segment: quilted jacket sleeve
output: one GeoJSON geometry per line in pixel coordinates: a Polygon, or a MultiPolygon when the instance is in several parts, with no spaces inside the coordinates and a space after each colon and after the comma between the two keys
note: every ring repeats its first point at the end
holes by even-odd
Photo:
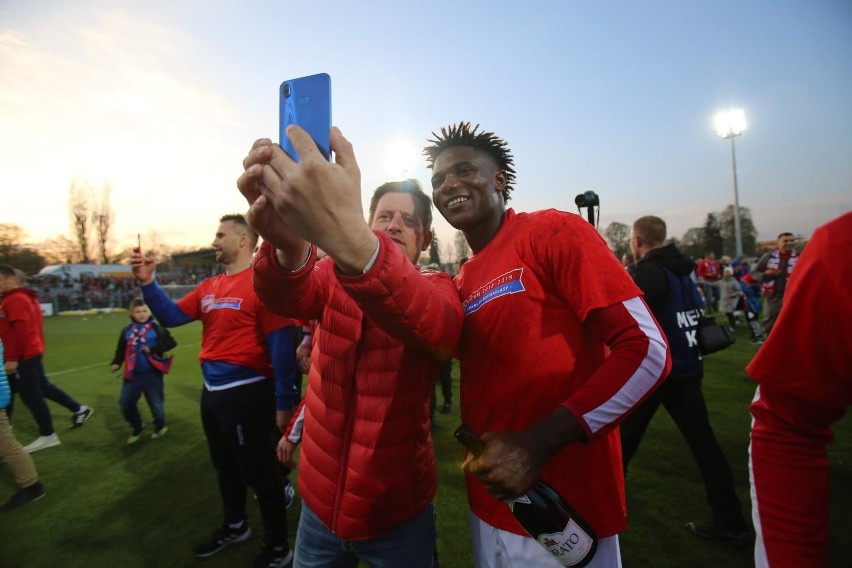
{"type": "Polygon", "coordinates": [[[292,318],[306,320],[318,319],[326,302],[326,291],[323,282],[325,271],[322,264],[332,261],[330,259],[320,262],[316,261],[316,249],[312,246],[311,257],[305,267],[297,271],[288,271],[278,265],[275,258],[275,249],[268,243],[264,242],[255,256],[253,264],[253,282],[255,291],[262,302],[271,312],[292,318]]]}
{"type": "Polygon", "coordinates": [[[461,333],[463,314],[458,293],[448,274],[432,271],[422,272],[406,258],[397,245],[383,233],[376,233],[380,243],[380,252],[374,264],[364,275],[347,276],[335,271],[336,277],[347,294],[354,299],[368,318],[385,332],[411,347],[436,354],[437,358],[444,360],[451,356],[461,333]]]}

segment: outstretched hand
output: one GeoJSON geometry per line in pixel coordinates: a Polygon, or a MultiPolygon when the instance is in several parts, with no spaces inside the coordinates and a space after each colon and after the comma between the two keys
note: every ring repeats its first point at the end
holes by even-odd
{"type": "Polygon", "coordinates": [[[376,238],[366,223],[361,202],[360,173],[352,146],[335,127],[330,132],[330,144],[335,156],[335,163],[328,162],[318,150],[312,138],[300,127],[291,125],[286,132],[301,159],[297,163],[268,139],[257,140],[243,163],[245,171],[238,180],[238,187],[251,205],[248,218],[254,229],[278,249],[290,252],[296,249],[297,237],[315,244],[329,254],[343,271],[357,272],[368,262],[377,245],[376,238]]]}

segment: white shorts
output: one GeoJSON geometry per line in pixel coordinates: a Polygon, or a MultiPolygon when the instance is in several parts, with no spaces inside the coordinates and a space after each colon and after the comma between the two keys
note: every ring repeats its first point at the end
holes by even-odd
{"type": "MultiPolygon", "coordinates": [[[[475,568],[528,568],[532,567],[553,568],[561,568],[561,565],[532,538],[495,528],[482,520],[469,509],[469,521],[471,532],[475,568]]],[[[599,539],[595,557],[586,568],[622,568],[618,535],[599,539]]]]}

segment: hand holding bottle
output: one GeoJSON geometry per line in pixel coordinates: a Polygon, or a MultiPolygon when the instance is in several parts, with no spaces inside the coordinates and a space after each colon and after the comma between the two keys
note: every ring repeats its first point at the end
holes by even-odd
{"type": "Polygon", "coordinates": [[[481,439],[483,445],[480,454],[475,458],[471,453],[463,465],[464,470],[477,476],[489,492],[502,501],[509,501],[526,493],[539,478],[547,457],[536,451],[535,442],[527,432],[505,432],[497,433],[491,432],[483,435],[481,439]]]}
{"type": "MultiPolygon", "coordinates": [[[[597,549],[598,539],[590,524],[561,496],[552,487],[541,481],[535,479],[529,489],[507,504],[522,528],[563,567],[584,567],[593,559],[597,549]]],[[[488,467],[488,473],[479,470],[481,459],[490,448],[500,447],[504,442],[510,448],[526,436],[514,437],[507,434],[484,436],[481,440],[468,426],[460,425],[455,432],[455,436],[475,458],[465,460],[465,467],[482,479],[495,471],[495,467],[488,467]]],[[[510,458],[498,462],[497,470],[506,469],[510,471],[524,469],[510,458]]],[[[522,455],[516,455],[517,459],[523,459],[522,455]]],[[[503,456],[512,456],[511,452],[503,456]]]]}

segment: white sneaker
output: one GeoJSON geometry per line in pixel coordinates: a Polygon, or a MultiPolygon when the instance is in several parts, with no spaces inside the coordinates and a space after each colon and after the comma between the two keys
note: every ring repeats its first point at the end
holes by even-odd
{"type": "Polygon", "coordinates": [[[24,447],[24,450],[30,453],[43,449],[60,445],[61,443],[56,433],[53,433],[47,436],[41,436],[28,445],[24,447]]]}

